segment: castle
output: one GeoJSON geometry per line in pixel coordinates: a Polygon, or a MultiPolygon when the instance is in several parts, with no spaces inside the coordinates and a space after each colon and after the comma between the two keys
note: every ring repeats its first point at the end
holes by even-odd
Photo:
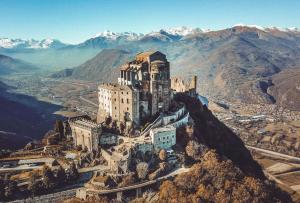
{"type": "Polygon", "coordinates": [[[103,121],[108,115],[114,120],[125,123],[130,122],[136,125],[139,125],[141,121],[160,112],[168,111],[170,105],[171,95],[170,65],[164,54],[158,51],[146,52],[138,54],[133,61],[131,61],[121,66],[120,71],[120,76],[118,79],[118,84],[100,84],[98,93],[99,103],[99,108],[97,120],[99,122],[103,121]]]}
{"type": "MultiPolygon", "coordinates": [[[[134,59],[120,67],[120,75],[118,79],[118,83],[103,83],[98,86],[98,95],[99,105],[97,117],[97,122],[88,121],[83,117],[71,118],[69,122],[72,133],[73,140],[75,145],[80,145],[84,148],[86,147],[89,151],[102,149],[100,151],[105,154],[112,171],[119,163],[128,163],[123,161],[131,158],[130,153],[133,149],[137,149],[143,153],[147,152],[158,151],[161,149],[169,149],[176,144],[176,128],[185,125],[189,122],[189,114],[186,110],[184,105],[180,105],[175,108],[170,108],[173,96],[178,93],[184,93],[193,96],[197,96],[197,78],[195,75],[190,82],[186,83],[180,78],[170,78],[170,65],[164,54],[158,51],[138,53],[134,59]],[[109,118],[115,122],[120,130],[122,122],[129,129],[134,129],[135,134],[133,138],[128,137],[126,138],[118,134],[112,134],[103,130],[103,123],[109,118]],[[110,151],[101,147],[103,145],[113,146],[114,150],[110,151]],[[128,156],[127,158],[122,155],[125,151],[128,156]],[[119,140],[127,140],[122,142],[119,140]]],[[[121,171],[125,171],[127,164],[125,164],[121,171]]]]}

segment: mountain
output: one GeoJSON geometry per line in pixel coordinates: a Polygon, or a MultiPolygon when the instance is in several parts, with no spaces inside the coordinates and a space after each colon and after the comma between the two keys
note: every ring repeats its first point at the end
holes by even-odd
{"type": "MultiPolygon", "coordinates": [[[[184,76],[197,75],[199,79],[198,84],[200,92],[209,97],[231,101],[236,101],[254,103],[271,103],[278,102],[292,109],[298,109],[298,99],[292,104],[282,95],[285,91],[270,89],[273,80],[279,81],[280,76],[281,72],[299,70],[300,64],[300,33],[298,29],[294,28],[285,29],[273,27],[264,28],[256,25],[238,25],[230,28],[214,31],[188,28],[184,27],[167,29],[163,29],[145,34],[137,34],[129,32],[117,33],[108,31],[98,34],[94,37],[76,45],[71,45],[58,49],[47,50],[41,49],[37,52],[11,52],[7,55],[32,61],[49,65],[59,70],[68,67],[69,71],[62,71],[57,76],[66,76],[88,80],[100,81],[109,81],[112,70],[136,53],[148,50],[159,50],[166,54],[171,64],[171,74],[184,76]]],[[[298,88],[292,88],[293,96],[298,96],[298,88]]]]}
{"type": "MultiPolygon", "coordinates": [[[[165,53],[171,63],[171,74],[184,76],[197,75],[199,79],[198,84],[200,92],[209,97],[214,97],[231,101],[236,101],[252,103],[272,103],[277,102],[292,109],[299,109],[299,102],[296,98],[294,103],[290,103],[283,94],[285,90],[279,90],[282,82],[278,82],[281,78],[285,80],[288,76],[280,77],[281,72],[289,71],[293,72],[299,70],[300,64],[300,32],[296,29],[263,28],[256,26],[248,26],[240,25],[231,28],[215,31],[205,31],[192,29],[166,30],[162,30],[141,36],[133,40],[120,43],[116,37],[110,37],[109,43],[103,44],[103,40],[104,35],[89,40],[80,46],[91,47],[97,47],[100,51],[107,47],[114,49],[113,54],[111,51],[105,51],[91,60],[76,68],[76,78],[82,78],[88,80],[105,81],[110,80],[111,70],[113,70],[131,55],[147,50],[159,50],[165,53]],[[124,53],[124,50],[130,54],[120,60],[120,55],[114,53],[124,53]],[[274,79],[274,85],[272,92],[267,82],[271,84],[274,79]],[[106,59],[101,55],[106,52],[106,59]],[[98,40],[102,40],[98,45],[98,40]],[[275,91],[274,87],[279,88],[275,91]]],[[[291,88],[293,97],[298,97],[299,93],[297,88],[291,88]]],[[[297,73],[292,79],[299,78],[297,73]]],[[[104,42],[108,42],[107,35],[104,42]]]]}
{"type": "Polygon", "coordinates": [[[33,39],[28,40],[20,39],[14,39],[4,38],[0,38],[0,49],[38,49],[57,48],[61,48],[66,46],[67,45],[63,43],[58,40],[52,39],[35,40],[33,39]]]}
{"type": "Polygon", "coordinates": [[[38,68],[33,65],[26,62],[3,55],[0,54],[0,75],[5,75],[14,73],[29,72],[36,70],[38,68]]]}
{"type": "Polygon", "coordinates": [[[61,71],[52,75],[52,77],[62,77],[66,75],[73,78],[77,79],[88,80],[99,80],[101,77],[103,82],[108,82],[118,77],[118,71],[114,68],[118,68],[122,64],[131,58],[134,55],[131,53],[123,50],[109,49],[104,49],[98,54],[94,57],[81,65],[72,69],[69,69],[61,71]]]}

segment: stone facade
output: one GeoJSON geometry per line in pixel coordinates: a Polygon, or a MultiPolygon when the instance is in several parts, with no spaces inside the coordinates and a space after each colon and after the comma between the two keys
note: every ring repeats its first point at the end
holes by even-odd
{"type": "Polygon", "coordinates": [[[193,76],[191,80],[187,82],[185,81],[181,78],[177,77],[171,78],[171,90],[175,93],[186,93],[191,96],[196,96],[197,94],[197,76],[193,76]]]}
{"type": "Polygon", "coordinates": [[[157,151],[161,149],[168,149],[172,147],[172,146],[176,144],[176,128],[171,125],[166,126],[162,127],[161,127],[150,130],[150,135],[152,142],[153,146],[154,144],[154,149],[157,151]]]}
{"type": "Polygon", "coordinates": [[[153,52],[146,52],[138,54],[134,60],[125,64],[121,68],[120,72],[120,76],[118,79],[118,83],[121,85],[132,85],[139,88],[140,92],[139,103],[140,118],[154,115],[160,111],[166,111],[169,109],[170,101],[170,66],[167,60],[165,55],[158,51],[153,52]]]}
{"type": "Polygon", "coordinates": [[[129,173],[129,168],[131,161],[131,154],[130,150],[125,149],[124,151],[114,150],[116,151],[110,151],[103,149],[101,149],[101,153],[105,160],[107,160],[110,171],[115,173],[118,174],[125,174],[129,173]]]}
{"type": "Polygon", "coordinates": [[[101,125],[86,119],[82,117],[75,117],[69,119],[69,126],[70,124],[71,131],[75,146],[77,146],[81,145],[84,149],[86,146],[89,151],[95,150],[98,150],[99,140],[100,134],[101,136],[102,129],[101,125]]]}
{"type": "Polygon", "coordinates": [[[125,122],[129,121],[133,122],[138,125],[139,123],[139,91],[130,85],[124,85],[105,83],[107,84],[100,84],[98,90],[99,90],[98,94],[99,100],[98,123],[104,120],[106,116],[111,116],[112,119],[117,121],[127,123],[125,122]]]}

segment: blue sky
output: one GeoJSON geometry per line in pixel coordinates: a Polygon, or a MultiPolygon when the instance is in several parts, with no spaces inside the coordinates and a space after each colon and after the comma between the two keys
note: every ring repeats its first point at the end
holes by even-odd
{"type": "Polygon", "coordinates": [[[239,23],[252,24],[263,26],[294,27],[300,27],[300,0],[199,0],[105,0],[0,0],[0,37],[17,38],[33,38],[37,39],[50,38],[55,38],[70,43],[79,43],[100,32],[105,30],[109,30],[117,32],[130,31],[145,33],[163,28],[182,26],[197,27],[207,29],[219,29],[229,27],[239,23]]]}

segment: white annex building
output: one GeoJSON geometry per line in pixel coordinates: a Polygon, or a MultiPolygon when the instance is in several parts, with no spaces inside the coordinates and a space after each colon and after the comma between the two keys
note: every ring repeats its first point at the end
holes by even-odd
{"type": "Polygon", "coordinates": [[[166,149],[171,148],[172,146],[176,144],[176,128],[171,125],[167,125],[167,126],[151,129],[150,134],[151,139],[155,150],[166,149]]]}

